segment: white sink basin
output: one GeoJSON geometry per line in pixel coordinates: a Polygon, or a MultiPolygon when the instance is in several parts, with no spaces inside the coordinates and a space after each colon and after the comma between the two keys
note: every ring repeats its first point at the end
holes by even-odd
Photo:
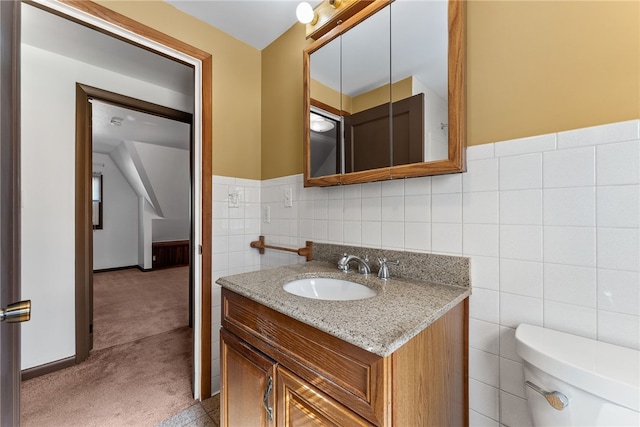
{"type": "Polygon", "coordinates": [[[372,297],[376,295],[376,291],[366,286],[353,282],[339,279],[327,278],[305,278],[286,283],[283,287],[286,292],[307,298],[323,300],[339,300],[343,301],[364,299],[372,297]]]}

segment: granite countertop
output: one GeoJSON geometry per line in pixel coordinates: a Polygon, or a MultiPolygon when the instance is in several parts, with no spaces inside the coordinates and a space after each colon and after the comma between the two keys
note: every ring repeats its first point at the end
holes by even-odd
{"type": "Polygon", "coordinates": [[[223,277],[216,281],[223,287],[244,296],[286,315],[368,351],[383,357],[388,356],[472,293],[470,288],[427,283],[405,278],[392,278],[386,281],[379,279],[373,274],[367,276],[354,272],[345,273],[338,271],[336,265],[326,262],[313,261],[304,263],[223,277]],[[349,280],[374,288],[377,292],[377,296],[361,300],[345,301],[331,301],[311,299],[294,295],[284,291],[282,286],[289,281],[309,277],[329,277],[349,280]]]}

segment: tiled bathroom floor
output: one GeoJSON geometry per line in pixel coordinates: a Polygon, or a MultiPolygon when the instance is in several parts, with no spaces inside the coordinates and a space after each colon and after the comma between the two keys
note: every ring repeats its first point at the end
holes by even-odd
{"type": "Polygon", "coordinates": [[[220,413],[220,398],[218,393],[210,398],[194,405],[173,416],[157,425],[156,427],[219,427],[220,413]]]}

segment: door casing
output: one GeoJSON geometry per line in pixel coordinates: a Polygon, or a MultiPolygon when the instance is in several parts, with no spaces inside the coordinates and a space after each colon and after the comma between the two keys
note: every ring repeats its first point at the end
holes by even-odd
{"type": "MultiPolygon", "coordinates": [[[[93,2],[82,0],[61,0],[54,2],[43,0],[27,1],[27,3],[125,41],[179,61],[191,64],[195,69],[196,104],[194,110],[194,135],[200,150],[194,155],[198,163],[194,169],[196,185],[199,195],[194,204],[200,215],[199,223],[192,225],[194,229],[194,245],[199,253],[199,268],[195,268],[195,280],[194,353],[194,366],[199,373],[194,378],[194,398],[205,399],[211,396],[211,317],[212,237],[212,55],[93,2]]],[[[80,252],[85,257],[90,258],[92,249],[76,235],[76,253],[80,252]]],[[[85,269],[81,273],[76,269],[76,280],[88,280],[85,269]]],[[[82,215],[88,214],[90,205],[87,203],[82,215]]],[[[85,304],[89,295],[81,295],[85,304]]]]}

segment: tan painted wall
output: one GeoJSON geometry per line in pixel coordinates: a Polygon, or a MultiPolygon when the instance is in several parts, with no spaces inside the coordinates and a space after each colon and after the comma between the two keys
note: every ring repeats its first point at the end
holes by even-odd
{"type": "MultiPolygon", "coordinates": [[[[467,92],[468,100],[467,115],[468,145],[475,145],[620,121],[640,118],[640,1],[476,1],[468,1],[467,16],[467,67],[468,77],[467,92]]],[[[302,112],[292,112],[290,117],[282,117],[279,123],[282,136],[292,134],[295,138],[279,140],[274,146],[271,137],[263,133],[263,161],[276,158],[282,152],[291,151],[297,153],[280,169],[275,167],[263,172],[263,179],[303,172],[300,140],[302,112]],[[288,127],[297,129],[293,133],[285,131],[288,127]]],[[[268,55],[275,55],[281,45],[276,41],[269,52],[263,51],[263,63],[268,55]]],[[[281,108],[279,104],[263,99],[263,108],[281,108]]],[[[302,74],[301,58],[289,72],[302,74]]],[[[263,88],[270,86],[272,77],[263,73],[263,88]]],[[[292,101],[297,108],[301,108],[301,99],[292,101]]],[[[302,55],[297,51],[290,54],[298,58],[302,55]]]]}
{"type": "Polygon", "coordinates": [[[213,58],[213,174],[254,179],[261,179],[261,52],[254,48],[162,1],[121,1],[97,0],[96,2],[117,12],[198,48],[211,53],[213,58]]]}
{"type": "Polygon", "coordinates": [[[302,169],[303,131],[303,50],[310,42],[305,39],[305,29],[304,25],[297,23],[275,41],[262,51],[262,179],[267,179],[301,173],[302,169]]]}
{"type": "MultiPolygon", "coordinates": [[[[353,106],[352,113],[357,113],[370,108],[389,102],[390,94],[388,84],[387,86],[383,86],[364,93],[353,98],[353,106]]],[[[396,82],[391,85],[391,93],[392,101],[395,102],[408,97],[412,95],[412,77],[408,77],[396,82]]]]}
{"type": "Polygon", "coordinates": [[[468,144],[473,145],[640,118],[640,1],[469,1],[468,6],[468,56],[467,60],[468,80],[468,144]]]}

